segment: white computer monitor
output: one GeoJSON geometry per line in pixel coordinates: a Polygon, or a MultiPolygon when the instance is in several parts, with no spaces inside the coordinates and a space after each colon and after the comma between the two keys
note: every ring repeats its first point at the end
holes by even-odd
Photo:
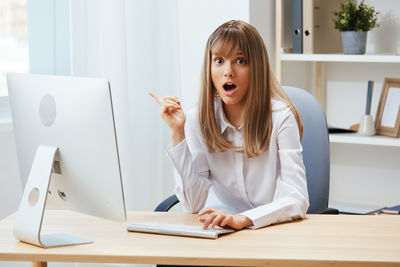
{"type": "Polygon", "coordinates": [[[14,235],[19,240],[44,247],[57,246],[93,242],[89,239],[65,234],[40,235],[40,231],[46,203],[53,207],[72,210],[119,221],[126,221],[126,214],[113,111],[109,82],[104,79],[63,76],[20,74],[11,73],[7,75],[7,79],[20,174],[25,188],[20,204],[14,228],[14,235]]]}

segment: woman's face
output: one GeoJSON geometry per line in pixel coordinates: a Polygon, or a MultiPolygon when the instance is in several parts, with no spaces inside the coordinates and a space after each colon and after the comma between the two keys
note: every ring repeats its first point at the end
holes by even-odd
{"type": "Polygon", "coordinates": [[[222,100],[224,104],[229,106],[230,108],[237,107],[242,109],[244,106],[247,94],[250,76],[250,68],[248,63],[244,58],[242,51],[237,49],[228,56],[223,56],[212,53],[211,61],[211,76],[213,84],[222,100]]]}

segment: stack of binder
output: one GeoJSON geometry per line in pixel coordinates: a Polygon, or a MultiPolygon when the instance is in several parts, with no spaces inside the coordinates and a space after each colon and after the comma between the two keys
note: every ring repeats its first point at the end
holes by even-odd
{"type": "Polygon", "coordinates": [[[334,30],[334,26],[330,21],[334,18],[333,11],[339,10],[341,3],[346,1],[344,0],[292,0],[292,7],[293,12],[292,17],[293,53],[317,54],[318,53],[337,53],[342,51],[341,38],[340,32],[334,30]]]}

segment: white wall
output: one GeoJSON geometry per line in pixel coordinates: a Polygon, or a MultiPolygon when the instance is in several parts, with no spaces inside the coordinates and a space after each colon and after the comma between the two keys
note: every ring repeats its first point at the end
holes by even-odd
{"type": "Polygon", "coordinates": [[[250,23],[257,28],[263,39],[267,47],[270,65],[273,71],[275,72],[275,1],[271,0],[250,0],[250,23]]]}
{"type": "Polygon", "coordinates": [[[185,0],[178,1],[179,31],[180,60],[181,82],[180,86],[182,102],[184,108],[188,108],[194,105],[197,101],[199,96],[200,80],[200,74],[206,42],[211,33],[219,26],[228,20],[237,19],[249,22],[249,1],[236,0],[226,1],[213,1],[209,0],[205,1],[185,0]]]}

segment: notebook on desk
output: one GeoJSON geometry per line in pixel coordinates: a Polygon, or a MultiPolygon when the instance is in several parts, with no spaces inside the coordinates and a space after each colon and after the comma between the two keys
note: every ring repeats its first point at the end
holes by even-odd
{"type": "Polygon", "coordinates": [[[219,235],[230,233],[236,231],[232,229],[226,229],[218,228],[203,230],[202,226],[198,226],[178,224],[172,224],[149,222],[142,222],[144,223],[131,224],[127,225],[127,231],[141,232],[161,234],[170,235],[183,236],[204,238],[215,239],[219,237],[219,235]]]}

